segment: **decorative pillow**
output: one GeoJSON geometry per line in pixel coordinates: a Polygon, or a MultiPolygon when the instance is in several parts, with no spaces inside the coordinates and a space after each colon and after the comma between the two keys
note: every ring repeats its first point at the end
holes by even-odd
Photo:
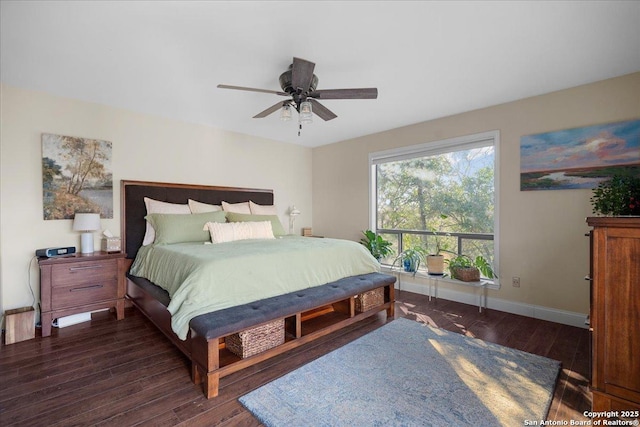
{"type": "Polygon", "coordinates": [[[266,221],[260,222],[245,222],[227,223],[209,222],[205,224],[204,229],[209,231],[212,243],[220,243],[250,239],[275,239],[271,226],[271,222],[266,221]]]}
{"type": "Polygon", "coordinates": [[[154,244],[160,244],[158,245],[188,242],[204,242],[209,241],[210,237],[209,233],[203,228],[206,223],[224,223],[226,220],[226,214],[221,211],[187,215],[181,214],[150,214],[145,217],[155,230],[155,237],[154,244]]]}
{"type": "Polygon", "coordinates": [[[244,202],[232,204],[222,201],[222,207],[224,211],[245,214],[249,214],[251,213],[250,209],[249,202],[244,202]]]}
{"type": "Polygon", "coordinates": [[[188,205],[190,209],[191,213],[195,214],[208,212],[212,212],[223,211],[222,206],[203,203],[190,199],[188,201],[188,205]]]}
{"type": "Polygon", "coordinates": [[[227,218],[230,223],[237,222],[254,222],[267,221],[271,222],[273,234],[277,237],[279,236],[283,236],[287,234],[284,229],[277,215],[249,215],[230,212],[227,214],[227,218]]]}
{"type": "Polygon", "coordinates": [[[258,215],[277,215],[278,213],[276,208],[275,205],[259,205],[251,201],[249,202],[251,214],[258,215]]]}
{"type": "MultiPolygon", "coordinates": [[[[173,214],[191,214],[188,204],[176,204],[159,201],[145,197],[144,201],[146,208],[147,215],[156,213],[173,214]]],[[[155,239],[155,231],[152,225],[147,220],[145,235],[143,241],[143,246],[153,243],[155,239]]]]}

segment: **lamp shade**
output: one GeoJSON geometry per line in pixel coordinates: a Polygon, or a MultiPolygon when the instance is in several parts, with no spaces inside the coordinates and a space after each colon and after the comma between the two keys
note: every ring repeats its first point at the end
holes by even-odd
{"type": "Polygon", "coordinates": [[[310,101],[304,101],[300,103],[299,116],[299,122],[302,123],[312,123],[313,119],[312,118],[312,105],[310,101]]]}
{"type": "Polygon", "coordinates": [[[292,118],[291,106],[288,104],[284,104],[281,109],[281,113],[280,117],[282,121],[290,121],[292,118]]]}
{"type": "Polygon", "coordinates": [[[95,231],[100,229],[100,214],[96,213],[76,213],[74,217],[73,228],[74,231],[95,231]]]}
{"type": "Polygon", "coordinates": [[[301,212],[294,206],[293,206],[290,211],[290,216],[297,216],[301,214],[301,212]]]}

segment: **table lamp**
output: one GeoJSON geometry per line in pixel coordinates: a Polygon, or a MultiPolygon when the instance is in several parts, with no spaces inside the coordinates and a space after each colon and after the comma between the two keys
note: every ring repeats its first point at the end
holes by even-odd
{"type": "Polygon", "coordinates": [[[74,218],[73,227],[73,231],[81,231],[81,253],[94,253],[94,237],[93,232],[100,229],[100,214],[96,213],[76,213],[74,218]]]}
{"type": "Polygon", "coordinates": [[[289,214],[290,216],[290,221],[289,234],[293,234],[294,232],[294,227],[295,217],[301,214],[301,213],[294,205],[290,210],[289,214]]]}

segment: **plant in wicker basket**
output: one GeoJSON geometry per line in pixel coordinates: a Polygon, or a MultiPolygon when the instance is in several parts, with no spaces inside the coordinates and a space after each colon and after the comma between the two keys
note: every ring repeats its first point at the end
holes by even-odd
{"type": "Polygon", "coordinates": [[[445,261],[448,265],[449,270],[452,278],[467,282],[478,281],[480,280],[480,273],[482,273],[483,277],[490,278],[496,277],[493,271],[491,264],[482,256],[478,256],[474,259],[472,259],[468,256],[464,255],[459,255],[445,261]]]}

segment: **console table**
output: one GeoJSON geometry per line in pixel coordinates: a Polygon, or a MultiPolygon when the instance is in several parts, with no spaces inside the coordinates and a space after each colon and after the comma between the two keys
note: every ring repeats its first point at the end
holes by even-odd
{"type": "Polygon", "coordinates": [[[488,282],[486,280],[482,280],[475,282],[466,282],[448,278],[438,275],[431,275],[419,271],[414,274],[413,272],[405,272],[402,267],[393,267],[389,269],[397,278],[398,288],[401,292],[402,282],[402,277],[407,276],[416,277],[427,280],[429,302],[433,298],[438,298],[438,287],[440,282],[443,281],[450,284],[466,286],[474,288],[474,296],[476,293],[476,289],[478,289],[477,296],[477,303],[480,314],[487,307],[487,286],[488,282]]]}

